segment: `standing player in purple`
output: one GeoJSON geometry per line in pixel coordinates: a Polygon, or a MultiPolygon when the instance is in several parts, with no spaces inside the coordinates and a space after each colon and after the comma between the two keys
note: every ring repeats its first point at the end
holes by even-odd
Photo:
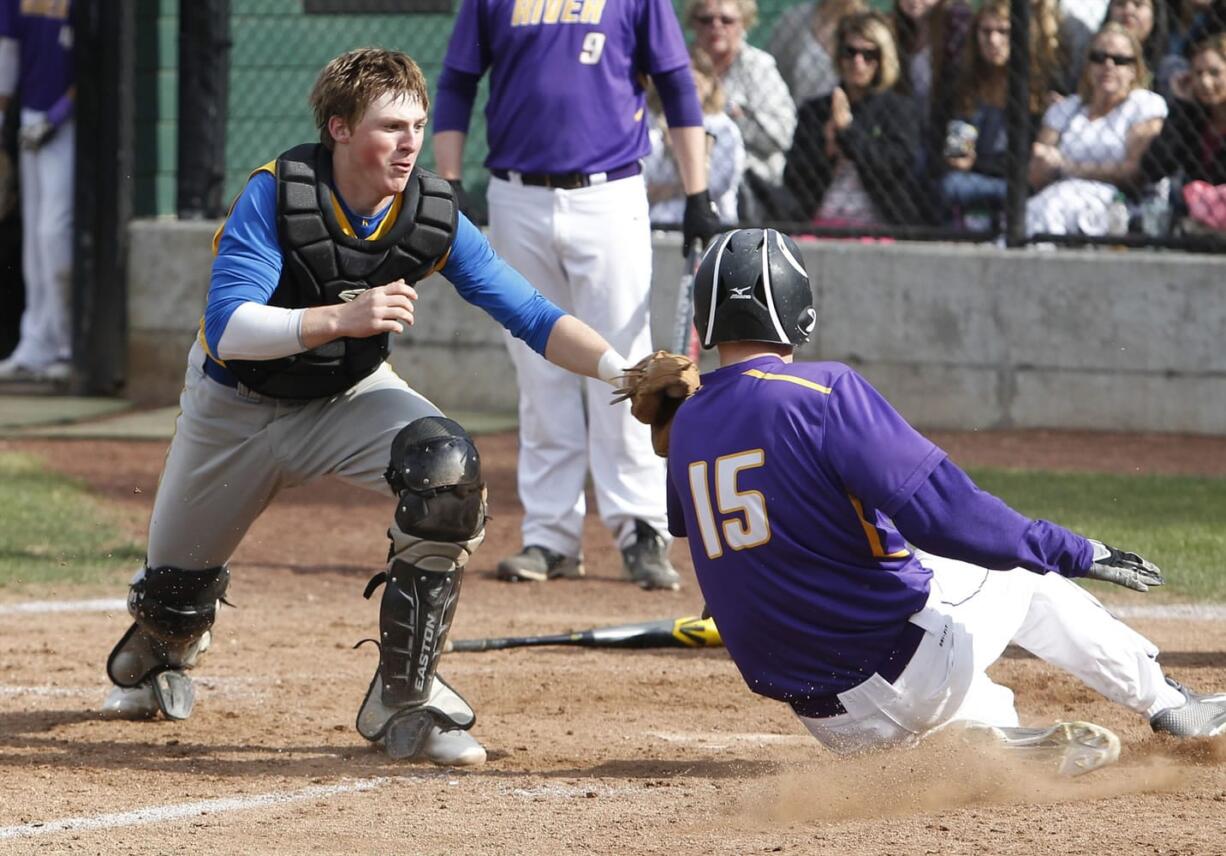
{"type": "MultiPolygon", "coordinates": [[[[647,198],[640,162],[650,151],[643,82],[649,76],[660,93],[686,194],[684,245],[709,239],[720,228],[707,191],[703,120],[680,27],[669,0],[568,0],[463,0],[439,79],[434,144],[438,172],[452,181],[462,179],[462,155],[479,78],[490,71],[490,96],[487,108],[490,240],[496,251],[537,286],[546,297],[592,326],[618,351],[634,360],[651,350],[649,303],[652,252],[647,198]]],[[[678,589],[680,580],[668,559],[663,470],[654,456],[646,429],[634,422],[628,407],[584,406],[606,397],[600,387],[547,366],[507,337],[519,384],[520,445],[517,486],[524,506],[523,551],[500,562],[498,576],[510,580],[542,580],[583,575],[581,540],[589,465],[600,518],[620,545],[626,575],[646,589],[678,589]]]]}
{"type": "Polygon", "coordinates": [[[19,164],[23,231],[23,271],[26,307],[21,320],[19,342],[12,354],[0,363],[0,379],[67,380],[71,353],[71,326],[69,284],[72,267],[72,240],[75,131],[74,112],[72,3],[68,1],[38,3],[0,0],[0,122],[14,93],[20,88],[19,164]]]}
{"type": "Polygon", "coordinates": [[[696,325],[705,348],[718,347],[721,368],[702,376],[700,390],[680,407],[672,423],[668,457],[670,529],[676,537],[688,536],[699,585],[730,654],[752,691],[788,703],[818,741],[839,752],[910,742],[952,721],[982,724],[1008,745],[1058,751],[1067,772],[1084,771],[1114,760],[1120,744],[1108,730],[1089,723],[1062,723],[1047,729],[1020,729],[1012,693],[984,673],[1011,642],[1076,676],[1106,697],[1148,717],[1154,729],[1185,737],[1226,733],[1226,695],[1200,697],[1164,676],[1153,644],[1119,621],[1069,578],[1087,576],[1143,591],[1163,581],[1153,564],[1043,520],[1030,520],[979,488],[939,448],[912,428],[868,382],[847,365],[831,362],[793,363],[793,347],[806,341],[816,322],[808,278],[795,243],[773,230],[738,230],[717,238],[705,255],[694,285],[696,325]]]}

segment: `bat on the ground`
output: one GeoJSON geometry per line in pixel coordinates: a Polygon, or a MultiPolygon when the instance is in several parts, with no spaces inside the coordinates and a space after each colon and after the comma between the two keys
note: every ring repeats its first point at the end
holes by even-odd
{"type": "Polygon", "coordinates": [[[446,643],[445,650],[459,652],[493,651],[516,647],[559,645],[618,648],[689,648],[722,646],[722,640],[712,619],[689,616],[675,619],[667,619],[630,624],[595,628],[560,634],[495,638],[452,640],[446,643]]]}
{"type": "Polygon", "coordinates": [[[689,248],[679,286],[672,338],[670,342],[670,352],[685,355],[697,363],[699,356],[699,345],[697,333],[693,321],[694,297],[693,289],[694,278],[700,263],[702,255],[701,244],[696,241],[689,248]]]}

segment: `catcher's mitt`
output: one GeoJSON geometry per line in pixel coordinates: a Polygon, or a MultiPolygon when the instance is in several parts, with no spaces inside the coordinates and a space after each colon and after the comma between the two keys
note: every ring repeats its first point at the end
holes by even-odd
{"type": "Polygon", "coordinates": [[[688,357],[660,350],[642,359],[619,378],[620,386],[615,390],[613,404],[630,399],[632,416],[651,427],[653,448],[660,457],[667,457],[671,421],[680,405],[700,387],[700,376],[696,364],[688,357]]]}

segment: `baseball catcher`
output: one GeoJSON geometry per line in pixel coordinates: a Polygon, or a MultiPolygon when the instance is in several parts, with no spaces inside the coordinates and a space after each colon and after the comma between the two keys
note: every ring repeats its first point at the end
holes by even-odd
{"type": "Polygon", "coordinates": [[[728,651],[752,690],[788,704],[818,741],[839,752],[910,743],[949,723],[967,723],[1020,751],[1049,754],[1064,773],[1085,772],[1116,760],[1120,742],[1109,730],[1093,723],[1068,722],[1037,729],[1020,728],[1012,693],[985,672],[1011,642],[1071,673],[1104,696],[1148,718],[1154,730],[1182,737],[1226,734],[1226,694],[1201,696],[1163,675],[1154,644],[1115,618],[1070,578],[1099,578],[1140,592],[1164,582],[1158,568],[1138,555],[1092,540],[1046,520],[1026,518],[978,486],[938,447],[910,426],[864,377],[840,362],[794,362],[794,349],[808,340],[817,320],[801,251],[777,230],[744,229],[718,236],[704,256],[695,281],[695,322],[704,347],[718,349],[720,368],[702,375],[701,393],[682,402],[671,422],[668,460],[670,527],[674,535],[688,538],[698,582],[728,651]]]}
{"type": "Polygon", "coordinates": [[[114,686],[103,711],[118,717],[190,717],[196,697],[188,672],[205,652],[231,577],[227,563],[249,527],[282,487],[306,483],[329,474],[395,498],[388,564],[365,589],[368,598],[381,586],[378,666],[357,714],[357,731],[395,758],[420,758],[441,764],[482,764],[486,750],[468,732],[475,722],[474,710],[437,672],[459,596],[464,567],[485,533],[486,495],[477,448],[465,430],[405,383],[387,362],[390,336],[415,323],[416,283],[437,271],[536,353],[567,370],[612,383],[626,362],[597,333],[547,300],[493,252],[477,228],[459,212],[449,183],[416,166],[427,122],[428,88],[417,63],[403,53],[371,48],[344,53],[324,67],[310,95],[321,140],[291,148],[252,174],[213,241],[216,254],[200,336],[191,349],[180,414],[152,513],[146,564],[130,586],[129,611],[134,621],[109,655],[107,671],[114,686]]]}

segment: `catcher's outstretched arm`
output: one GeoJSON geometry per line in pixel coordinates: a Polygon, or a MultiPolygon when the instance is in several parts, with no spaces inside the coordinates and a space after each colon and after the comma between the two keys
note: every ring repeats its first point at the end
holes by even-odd
{"type": "Polygon", "coordinates": [[[546,345],[545,356],[552,363],[571,372],[602,380],[613,385],[626,369],[627,361],[612,348],[602,336],[582,321],[572,315],[563,315],[555,324],[546,345]]]}

